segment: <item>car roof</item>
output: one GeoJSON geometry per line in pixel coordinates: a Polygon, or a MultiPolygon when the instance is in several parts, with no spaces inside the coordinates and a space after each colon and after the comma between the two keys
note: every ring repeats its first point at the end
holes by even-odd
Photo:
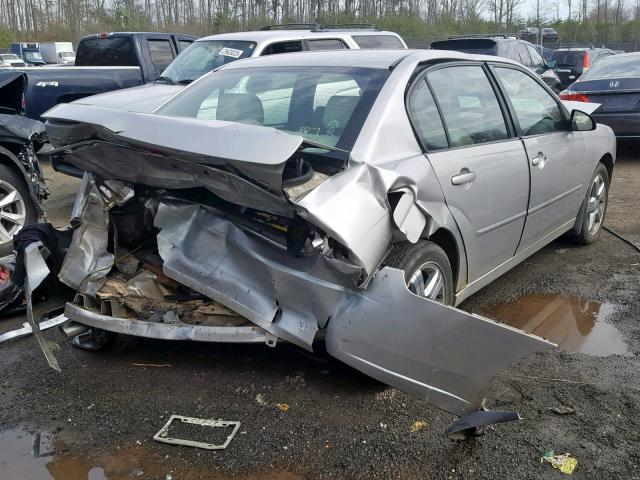
{"type": "Polygon", "coordinates": [[[424,62],[447,59],[454,60],[471,60],[509,63],[515,65],[520,65],[510,59],[493,56],[468,54],[451,50],[404,49],[400,50],[355,50],[339,50],[290,53],[283,55],[271,55],[240,60],[224,65],[220,70],[248,68],[300,66],[313,67],[346,67],[367,68],[390,69],[405,59],[409,59],[419,62],[424,62]]]}
{"type": "Polygon", "coordinates": [[[399,37],[395,32],[375,30],[356,29],[352,30],[341,30],[313,31],[308,29],[292,30],[286,29],[284,30],[265,30],[237,32],[218,34],[201,38],[196,41],[221,40],[227,40],[263,42],[273,40],[283,40],[323,38],[343,38],[347,36],[356,36],[373,35],[377,36],[384,35],[399,37]]]}
{"type": "Polygon", "coordinates": [[[610,50],[609,48],[605,47],[568,47],[564,48],[560,48],[555,50],[556,51],[562,51],[560,52],[567,51],[580,51],[601,50],[610,50]]]}

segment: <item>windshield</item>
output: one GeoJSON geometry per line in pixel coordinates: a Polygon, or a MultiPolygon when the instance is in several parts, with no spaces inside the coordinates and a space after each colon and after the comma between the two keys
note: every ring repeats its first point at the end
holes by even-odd
{"type": "Polygon", "coordinates": [[[37,61],[41,61],[43,60],[42,56],[39,52],[35,52],[26,51],[24,54],[26,60],[37,61]]]}
{"type": "Polygon", "coordinates": [[[379,69],[342,67],[306,67],[250,68],[223,70],[211,74],[180,93],[154,112],[158,114],[228,121],[273,127],[286,132],[298,134],[309,140],[320,144],[345,150],[350,150],[377,95],[389,74],[387,70],[379,69]]]}
{"type": "Polygon", "coordinates": [[[556,51],[554,54],[554,58],[558,66],[583,66],[583,57],[586,52],[580,51],[556,51]]]}
{"type": "Polygon", "coordinates": [[[600,60],[593,65],[589,70],[581,76],[581,80],[589,80],[605,78],[635,77],[640,75],[640,55],[615,55],[600,60]]]}
{"type": "Polygon", "coordinates": [[[63,52],[59,53],[59,56],[65,58],[74,57],[75,55],[75,53],[73,52],[63,52]]]}
{"type": "Polygon", "coordinates": [[[450,50],[471,54],[488,55],[496,55],[496,42],[490,39],[462,39],[460,40],[454,40],[436,41],[431,44],[431,49],[450,50]]]}
{"type": "Polygon", "coordinates": [[[5,55],[0,55],[0,56],[3,60],[20,61],[22,60],[16,55],[14,54],[3,54],[5,55]]]}
{"type": "Polygon", "coordinates": [[[239,59],[250,57],[256,46],[256,42],[244,41],[218,40],[210,40],[208,41],[198,41],[194,42],[176,57],[176,59],[165,69],[161,76],[175,83],[188,83],[209,72],[223,65],[239,59]]]}

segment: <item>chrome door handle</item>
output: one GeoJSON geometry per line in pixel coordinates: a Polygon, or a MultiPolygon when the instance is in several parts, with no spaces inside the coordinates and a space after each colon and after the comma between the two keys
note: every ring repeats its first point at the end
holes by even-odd
{"type": "Polygon", "coordinates": [[[544,168],[545,165],[547,161],[547,156],[542,152],[538,152],[537,156],[533,157],[531,161],[532,166],[539,166],[539,168],[544,168]]]}
{"type": "Polygon", "coordinates": [[[465,168],[463,168],[460,173],[451,177],[451,183],[454,185],[459,185],[468,184],[472,182],[476,179],[476,173],[472,172],[465,168]]]}

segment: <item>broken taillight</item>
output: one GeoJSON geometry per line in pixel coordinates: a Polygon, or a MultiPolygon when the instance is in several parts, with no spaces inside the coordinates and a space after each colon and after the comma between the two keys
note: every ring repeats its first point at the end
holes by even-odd
{"type": "Polygon", "coordinates": [[[580,93],[576,93],[568,91],[564,91],[560,92],[559,96],[561,100],[565,100],[583,102],[590,102],[590,100],[587,95],[580,93]]]}

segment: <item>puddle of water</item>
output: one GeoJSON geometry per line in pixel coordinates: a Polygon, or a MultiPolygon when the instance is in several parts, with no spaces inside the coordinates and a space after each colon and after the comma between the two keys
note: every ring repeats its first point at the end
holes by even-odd
{"type": "MultiPolygon", "coordinates": [[[[62,443],[49,434],[43,434],[40,444],[40,456],[34,456],[34,435],[21,428],[17,428],[0,432],[0,480],[99,480],[164,479],[169,472],[174,479],[187,480],[224,480],[231,477],[214,473],[210,469],[192,468],[185,469],[173,468],[164,461],[164,454],[154,453],[145,447],[121,449],[101,456],[93,462],[86,457],[71,454],[62,443]]],[[[306,477],[285,471],[275,469],[264,472],[232,477],[237,480],[304,480],[306,477]]],[[[202,450],[203,454],[216,454],[202,450]]]]}
{"type": "Polygon", "coordinates": [[[621,333],[616,327],[606,321],[607,317],[613,313],[615,305],[583,300],[569,296],[545,294],[524,296],[505,304],[496,304],[481,308],[480,314],[547,339],[559,345],[563,351],[580,352],[596,356],[603,356],[628,353],[628,348],[621,333]]]}

